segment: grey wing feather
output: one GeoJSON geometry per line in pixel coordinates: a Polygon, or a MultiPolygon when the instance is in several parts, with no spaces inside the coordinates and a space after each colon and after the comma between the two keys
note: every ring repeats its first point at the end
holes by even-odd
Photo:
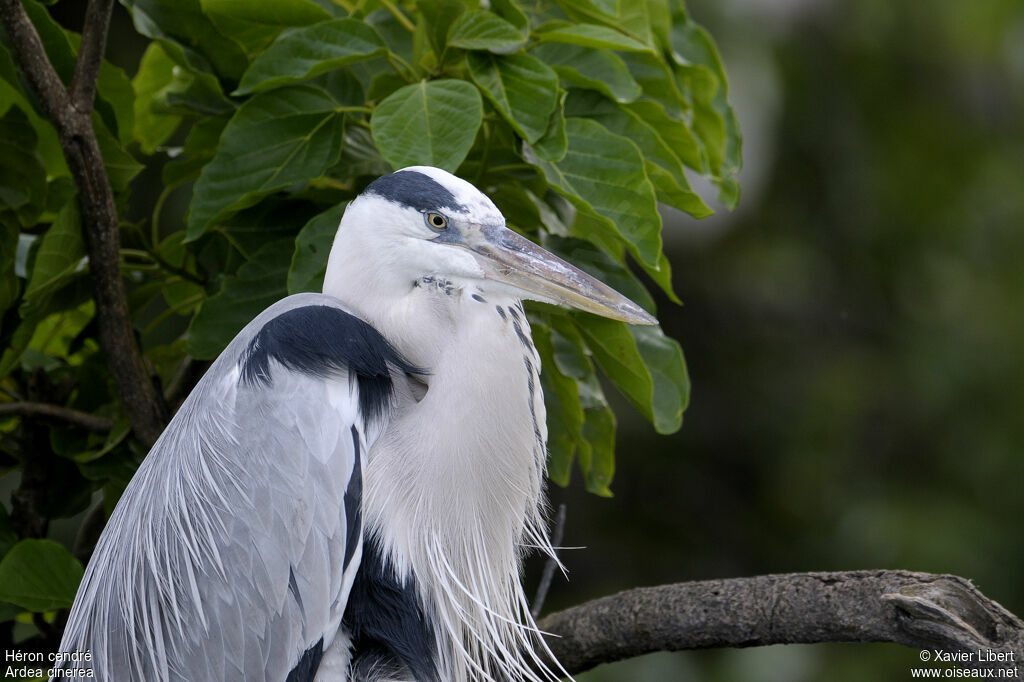
{"type": "Polygon", "coordinates": [[[284,680],[305,651],[323,639],[325,648],[337,632],[361,553],[359,510],[347,518],[344,500],[359,458],[382,425],[366,425],[359,411],[358,384],[340,370],[321,376],[272,364],[272,385],[242,382],[240,373],[246,352],[264,323],[290,310],[311,305],[341,308],[339,301],[323,296],[308,294],[291,297],[269,308],[236,337],[185,402],[124,493],[99,542],[79,590],[61,645],[62,651],[91,650],[97,678],[108,680],[284,680]],[[346,566],[346,543],[354,533],[360,541],[346,566]]]}

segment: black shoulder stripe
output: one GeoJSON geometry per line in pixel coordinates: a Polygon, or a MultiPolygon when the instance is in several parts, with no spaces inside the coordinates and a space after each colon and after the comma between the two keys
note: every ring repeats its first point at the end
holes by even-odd
{"type": "Polygon", "coordinates": [[[347,531],[346,545],[343,564],[343,570],[347,570],[356,548],[362,532],[362,515],[361,510],[362,490],[361,457],[359,432],[356,426],[352,424],[351,433],[353,441],[354,463],[353,468],[344,497],[344,505],[346,517],[347,531]]]}
{"type": "Polygon", "coordinates": [[[415,580],[410,577],[404,583],[397,580],[393,568],[384,556],[377,540],[366,536],[362,558],[343,616],[343,623],[352,635],[353,651],[353,666],[359,668],[360,657],[369,657],[406,665],[418,682],[437,681],[437,669],[434,659],[434,632],[421,607],[415,580]]]}
{"type": "Polygon", "coordinates": [[[286,682],[313,682],[323,656],[323,637],[318,642],[304,652],[300,658],[297,664],[287,676],[286,682]]]}
{"type": "Polygon", "coordinates": [[[311,305],[286,311],[266,323],[249,344],[241,363],[241,381],[250,386],[272,386],[270,360],[275,360],[287,369],[318,377],[327,377],[348,370],[358,382],[360,410],[368,422],[380,417],[389,403],[393,391],[389,367],[405,372],[423,373],[406,361],[379,332],[359,318],[335,307],[320,305],[311,305]]]}
{"type": "Polygon", "coordinates": [[[293,568],[293,566],[289,566],[289,583],[288,588],[296,602],[303,619],[305,618],[304,606],[302,600],[297,584],[293,568]]]}

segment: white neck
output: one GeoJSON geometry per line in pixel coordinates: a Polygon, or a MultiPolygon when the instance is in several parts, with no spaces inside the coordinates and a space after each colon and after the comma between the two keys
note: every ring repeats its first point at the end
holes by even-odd
{"type": "Polygon", "coordinates": [[[383,280],[364,269],[367,259],[333,257],[325,292],[343,300],[387,338],[410,362],[426,370],[427,393],[417,402],[412,392],[401,390],[393,417],[368,453],[364,470],[364,517],[367,531],[376,537],[402,581],[414,577],[425,610],[435,627],[441,679],[462,680],[513,679],[540,680],[531,668],[544,669],[531,660],[533,649],[545,647],[533,623],[519,580],[520,558],[525,546],[551,552],[543,522],[546,427],[537,353],[529,341],[529,325],[518,301],[498,298],[469,284],[469,289],[429,277],[415,281],[383,280]],[[358,301],[349,300],[345,292],[359,292],[358,301]]]}

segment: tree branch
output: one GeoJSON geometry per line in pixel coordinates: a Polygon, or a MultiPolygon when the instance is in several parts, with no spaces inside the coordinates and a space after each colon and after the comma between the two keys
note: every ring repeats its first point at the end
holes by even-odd
{"type": "Polygon", "coordinates": [[[61,406],[37,402],[16,402],[12,403],[0,403],[0,417],[11,416],[52,419],[70,424],[91,432],[100,433],[107,433],[113,428],[114,420],[109,418],[96,416],[77,410],[61,406]]]}
{"type": "Polygon", "coordinates": [[[120,245],[118,216],[113,194],[92,125],[91,110],[112,7],[112,0],[92,0],[89,5],[73,83],[74,103],[49,61],[39,37],[19,0],[0,0],[0,17],[13,44],[16,57],[41,103],[45,114],[57,130],[62,148],[77,187],[82,211],[83,234],[87,249],[97,311],[99,338],[115,383],[136,437],[148,447],[154,443],[166,423],[166,409],[150,378],[145,361],[136,343],[119,264],[120,245]]]}
{"type": "Polygon", "coordinates": [[[20,0],[0,0],[0,16],[20,64],[48,119],[54,121],[64,116],[70,105],[70,100],[63,83],[53,67],[46,54],[36,29],[25,12],[20,0]]]}
{"type": "Polygon", "coordinates": [[[72,105],[80,112],[89,113],[93,107],[99,71],[102,63],[113,4],[113,0],[91,0],[87,8],[82,35],[82,41],[75,67],[71,90],[72,105]]]}
{"type": "Polygon", "coordinates": [[[1024,679],[1024,622],[978,591],[968,580],[955,576],[899,571],[856,571],[850,572],[790,574],[683,583],[630,590],[549,615],[539,622],[539,628],[551,634],[546,641],[566,670],[574,675],[604,663],[627,659],[650,652],[719,647],[743,647],[785,643],[858,642],[894,642],[916,649],[974,654],[959,664],[984,669],[1016,667],[1016,679],[1024,679]],[[985,661],[978,651],[1013,655],[1000,661],[985,661]]]}

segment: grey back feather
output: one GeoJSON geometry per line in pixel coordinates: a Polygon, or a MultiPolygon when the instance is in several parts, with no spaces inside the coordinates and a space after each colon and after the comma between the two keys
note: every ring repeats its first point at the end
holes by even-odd
{"type": "Polygon", "coordinates": [[[99,680],[191,681],[206,680],[283,681],[305,651],[323,638],[325,648],[335,636],[361,553],[361,532],[356,518],[347,518],[344,499],[358,457],[371,443],[382,424],[368,434],[358,409],[358,385],[343,372],[318,377],[274,364],[272,386],[240,382],[240,365],[251,342],[267,321],[289,310],[314,304],[344,309],[338,300],[318,294],[301,294],[285,299],[266,310],[237,336],[202,379],[144,461],[114,511],[90,561],[60,646],[63,651],[91,651],[99,680]],[[359,540],[347,566],[345,560],[347,539],[355,532],[359,540]]]}

